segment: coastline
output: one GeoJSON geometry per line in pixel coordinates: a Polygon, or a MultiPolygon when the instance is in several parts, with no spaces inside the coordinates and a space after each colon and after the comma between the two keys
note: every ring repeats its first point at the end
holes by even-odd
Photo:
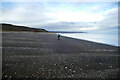
{"type": "Polygon", "coordinates": [[[35,77],[42,78],[48,78],[46,79],[53,78],[115,78],[117,77],[118,69],[118,48],[114,46],[106,45],[83,40],[75,39],[67,37],[62,36],[59,41],[58,39],[57,41],[57,36],[56,34],[44,33],[30,33],[32,34],[26,33],[3,33],[2,36],[2,51],[3,49],[2,57],[2,61],[3,61],[2,65],[3,69],[2,70],[3,74],[3,78],[10,78],[8,77],[15,78],[37,78],[35,77]]]}
{"type": "Polygon", "coordinates": [[[86,41],[94,43],[98,43],[99,44],[111,46],[116,47],[120,47],[120,46],[113,45],[109,44],[105,43],[107,44],[99,42],[90,40],[84,39],[74,38],[74,37],[62,36],[63,37],[72,38],[73,39],[86,41]]]}
{"type": "MultiPolygon", "coordinates": [[[[40,33],[45,34],[45,33],[48,34],[56,34],[57,36],[57,33],[51,32],[38,32],[26,31],[1,31],[1,33],[36,33],[40,34],[38,33],[42,34],[40,33]]],[[[90,40],[77,38],[67,36],[61,35],[63,37],[69,38],[70,39],[81,40],[90,42],[95,43],[101,44],[104,45],[112,46],[116,47],[120,47],[120,46],[112,45],[103,43],[90,40]]]]}
{"type": "Polygon", "coordinates": [[[118,34],[116,33],[117,34],[107,33],[102,34],[104,33],[100,34],[102,33],[76,33],[74,34],[61,34],[62,36],[71,37],[71,38],[85,40],[95,42],[105,44],[119,47],[118,40],[118,34]],[[113,36],[115,37],[112,37],[113,36]]]}

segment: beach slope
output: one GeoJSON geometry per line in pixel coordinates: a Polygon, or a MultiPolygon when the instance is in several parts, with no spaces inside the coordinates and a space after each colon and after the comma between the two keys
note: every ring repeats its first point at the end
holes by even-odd
{"type": "Polygon", "coordinates": [[[118,70],[118,48],[114,46],[107,45],[88,41],[70,38],[61,36],[60,40],[57,40],[57,35],[53,33],[38,33],[32,32],[34,33],[28,32],[5,32],[3,33],[2,34],[2,46],[3,44],[2,51],[2,55],[3,61],[2,66],[3,78],[117,78],[118,70]]]}

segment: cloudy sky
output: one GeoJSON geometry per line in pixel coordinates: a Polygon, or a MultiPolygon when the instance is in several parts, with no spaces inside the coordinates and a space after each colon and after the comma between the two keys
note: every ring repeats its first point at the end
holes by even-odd
{"type": "Polygon", "coordinates": [[[117,31],[118,27],[118,3],[116,2],[2,2],[0,8],[2,11],[2,19],[0,22],[5,23],[9,23],[13,24],[22,25],[39,28],[43,28],[47,30],[55,31],[75,31],[96,32],[107,32],[114,33],[117,31]]]}

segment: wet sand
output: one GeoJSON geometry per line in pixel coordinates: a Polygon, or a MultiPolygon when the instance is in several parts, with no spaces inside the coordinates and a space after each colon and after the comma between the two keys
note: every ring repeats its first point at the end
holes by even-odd
{"type": "Polygon", "coordinates": [[[46,79],[53,78],[104,78],[117,78],[118,72],[118,48],[114,46],[107,45],[88,41],[70,38],[61,36],[60,40],[57,40],[57,35],[52,33],[18,33],[14,33],[10,32],[12,33],[3,33],[2,36],[2,61],[2,65],[3,79],[6,78],[22,78],[20,79],[27,78],[48,78],[46,79]]]}

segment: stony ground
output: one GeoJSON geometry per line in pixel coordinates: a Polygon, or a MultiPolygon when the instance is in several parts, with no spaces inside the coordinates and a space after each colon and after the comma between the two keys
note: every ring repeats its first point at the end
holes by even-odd
{"type": "Polygon", "coordinates": [[[46,79],[53,78],[104,78],[117,78],[118,70],[118,48],[113,46],[95,43],[93,42],[83,40],[79,40],[66,37],[61,37],[61,39],[57,41],[57,35],[52,33],[21,33],[17,32],[19,33],[3,33],[2,42],[3,47],[1,48],[3,49],[2,58],[3,61],[2,66],[3,78],[48,78],[46,79]]]}

